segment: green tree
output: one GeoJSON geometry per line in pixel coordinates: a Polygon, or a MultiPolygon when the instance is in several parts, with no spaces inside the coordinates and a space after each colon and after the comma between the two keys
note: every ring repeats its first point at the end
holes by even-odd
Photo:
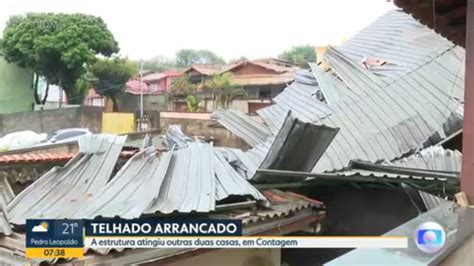
{"type": "Polygon", "coordinates": [[[280,59],[289,62],[293,64],[304,68],[308,68],[308,62],[316,62],[316,52],[314,47],[309,45],[303,45],[299,46],[294,46],[289,50],[285,51],[277,57],[280,59]]]}
{"type": "MultiPolygon", "coordinates": [[[[84,95],[83,91],[75,89],[76,81],[84,74],[86,65],[95,62],[97,54],[108,56],[119,51],[118,44],[104,22],[101,18],[82,14],[42,13],[32,13],[25,15],[11,17],[7,23],[0,46],[3,51],[5,58],[8,62],[15,63],[22,67],[30,68],[37,74],[45,77],[48,89],[50,84],[58,85],[63,88],[70,101],[84,95]]],[[[34,83],[34,93],[36,104],[44,103],[47,99],[39,99],[37,88],[38,84],[38,77],[34,83]]]]}
{"type": "Polygon", "coordinates": [[[113,104],[113,111],[118,111],[117,95],[123,91],[128,80],[138,73],[138,68],[136,64],[124,59],[115,57],[117,58],[110,58],[100,59],[90,67],[90,71],[94,78],[94,87],[98,94],[105,96],[111,99],[113,104]]]}
{"type": "Polygon", "coordinates": [[[199,108],[199,104],[200,102],[196,95],[189,94],[186,98],[187,108],[189,112],[196,112],[199,108]]]}
{"type": "Polygon", "coordinates": [[[176,63],[177,67],[182,67],[180,68],[186,67],[192,64],[205,64],[222,65],[226,62],[220,57],[208,50],[180,49],[176,54],[176,63]]]}
{"type": "Polygon", "coordinates": [[[243,88],[232,84],[231,79],[231,73],[225,73],[223,74],[218,74],[214,75],[211,79],[205,81],[204,88],[210,90],[212,94],[213,101],[216,103],[218,108],[227,108],[231,101],[237,97],[245,97],[248,95],[243,88]]]}

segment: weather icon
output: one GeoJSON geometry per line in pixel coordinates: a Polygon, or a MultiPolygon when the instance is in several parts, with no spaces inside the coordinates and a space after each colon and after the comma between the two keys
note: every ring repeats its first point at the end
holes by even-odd
{"type": "Polygon", "coordinates": [[[47,232],[48,230],[48,222],[41,222],[40,224],[35,226],[32,228],[32,232],[47,232]]]}

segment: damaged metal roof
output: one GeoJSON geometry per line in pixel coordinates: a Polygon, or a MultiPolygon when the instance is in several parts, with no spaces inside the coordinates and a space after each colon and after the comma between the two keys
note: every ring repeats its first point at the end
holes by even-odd
{"type": "Polygon", "coordinates": [[[208,212],[215,209],[215,203],[216,199],[215,192],[216,191],[213,152],[211,145],[203,143],[189,143],[187,148],[181,149],[173,152],[169,167],[164,180],[159,190],[159,195],[147,209],[145,212],[150,213],[160,212],[165,214],[175,212],[188,213],[193,211],[200,212],[208,212]]]}
{"type": "Polygon", "coordinates": [[[0,234],[9,235],[11,235],[13,232],[7,217],[7,205],[15,196],[13,191],[7,179],[7,177],[0,177],[0,234]]]}
{"type": "MultiPolygon", "coordinates": [[[[340,168],[349,163],[350,159],[360,159],[374,162],[385,159],[392,160],[415,149],[431,144],[446,136],[444,125],[450,118],[452,112],[456,112],[463,106],[451,97],[445,88],[437,87],[426,80],[420,81],[417,74],[423,67],[387,85],[367,70],[359,66],[333,48],[327,50],[326,56],[332,64],[333,69],[345,83],[350,88],[357,92],[333,102],[332,107],[333,113],[317,122],[330,126],[336,126],[342,129],[316,167],[314,171],[319,172],[340,168]]],[[[333,83],[340,82],[327,73],[320,73],[333,83]]],[[[331,100],[327,101],[331,104],[331,100]]]]}
{"type": "Polygon", "coordinates": [[[437,171],[450,172],[455,172],[460,173],[461,169],[462,158],[462,154],[457,150],[444,149],[443,147],[439,146],[433,146],[422,150],[410,156],[394,161],[389,164],[403,167],[421,169],[433,170],[437,171]]]}
{"type": "MultiPolygon", "coordinates": [[[[271,176],[267,176],[255,175],[257,168],[283,170],[306,171],[310,171],[314,166],[338,132],[338,128],[332,128],[322,125],[318,125],[304,122],[294,117],[291,111],[287,113],[286,118],[277,135],[269,138],[264,142],[259,144],[245,153],[234,149],[230,149],[220,148],[219,150],[230,164],[243,173],[246,178],[256,181],[273,182],[276,180],[271,176]]],[[[280,176],[277,181],[282,183],[282,179],[280,176]]]]}
{"type": "Polygon", "coordinates": [[[299,71],[299,75],[297,75],[294,82],[286,88],[279,95],[274,98],[275,104],[271,106],[257,110],[257,114],[261,117],[269,127],[273,134],[277,133],[283,123],[287,113],[291,110],[294,116],[304,122],[313,122],[325,117],[331,113],[330,107],[326,104],[318,99],[319,88],[313,76],[314,84],[308,81],[308,76],[313,74],[305,70],[306,71],[299,71]]]}
{"type": "Polygon", "coordinates": [[[446,149],[438,146],[432,146],[402,159],[391,162],[385,162],[381,164],[377,164],[355,160],[350,163],[349,167],[335,172],[336,174],[344,176],[362,176],[383,177],[405,179],[447,180],[449,179],[455,183],[460,173],[462,157],[460,152],[446,149]]]}
{"type": "Polygon", "coordinates": [[[244,179],[241,175],[237,173],[221,154],[217,150],[214,153],[214,161],[216,180],[216,200],[221,200],[227,198],[231,196],[242,196],[247,195],[252,196],[255,200],[266,201],[266,198],[253,186],[244,179]]]}
{"type": "MultiPolygon", "coordinates": [[[[337,134],[339,130],[338,128],[333,128],[322,125],[317,125],[310,123],[305,123],[292,116],[292,112],[288,112],[285,121],[280,129],[259,168],[265,169],[288,170],[307,172],[311,171],[320,158],[337,134]]],[[[252,179],[256,181],[270,181],[275,179],[271,176],[262,176],[258,174],[252,179]]],[[[284,181],[282,177],[277,177],[279,183],[284,181]]]]}
{"type": "MultiPolygon", "coordinates": [[[[394,80],[419,67],[431,61],[440,54],[454,47],[455,45],[427,27],[421,24],[410,15],[400,10],[392,10],[381,16],[369,25],[341,45],[339,48],[342,52],[356,61],[361,63],[368,58],[374,58],[385,62],[385,65],[370,67],[371,71],[383,78],[387,80],[394,80]]],[[[458,68],[445,67],[445,71],[455,72],[458,68]]]]}
{"type": "Polygon", "coordinates": [[[158,195],[159,189],[163,181],[168,168],[172,152],[165,153],[160,160],[157,157],[154,147],[148,147],[132,157],[100,192],[88,199],[70,218],[85,219],[92,219],[99,216],[104,217],[120,217],[126,219],[138,218],[158,195]]]}
{"type": "Polygon", "coordinates": [[[26,219],[43,218],[67,218],[85,202],[90,198],[99,193],[106,184],[111,176],[114,167],[126,138],[125,136],[100,135],[85,136],[79,140],[80,152],[70,161],[63,167],[56,167],[52,169],[24,190],[11,201],[8,205],[8,214],[10,222],[14,224],[25,224],[26,219]]]}
{"type": "Polygon", "coordinates": [[[217,119],[218,122],[230,131],[234,133],[248,144],[253,147],[260,143],[265,141],[270,135],[270,131],[265,126],[260,124],[249,116],[239,111],[235,110],[227,109],[229,110],[221,110],[215,111],[212,115],[213,118],[217,119]]]}
{"type": "Polygon", "coordinates": [[[159,195],[144,212],[151,213],[159,212],[165,214],[175,212],[185,213],[194,212],[207,212],[214,211],[216,206],[216,201],[222,200],[231,196],[249,196],[254,198],[255,200],[266,201],[262,194],[245,180],[245,178],[232,168],[228,161],[223,156],[221,151],[214,149],[211,144],[205,143],[189,142],[188,147],[173,152],[165,178],[159,190],[159,195]]]}

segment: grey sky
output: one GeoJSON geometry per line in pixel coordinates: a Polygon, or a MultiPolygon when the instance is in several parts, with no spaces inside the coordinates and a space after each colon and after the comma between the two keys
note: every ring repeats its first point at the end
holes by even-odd
{"type": "Polygon", "coordinates": [[[29,12],[65,12],[69,13],[80,12],[102,17],[119,42],[121,54],[134,59],[151,57],[161,55],[172,57],[176,51],[182,48],[208,49],[228,60],[242,56],[252,58],[274,56],[293,45],[306,44],[316,45],[337,44],[351,36],[376,18],[394,7],[393,3],[382,0],[241,0],[237,1],[199,0],[178,0],[160,1],[144,0],[122,1],[86,0],[0,0],[0,31],[4,28],[9,16],[29,12]]]}

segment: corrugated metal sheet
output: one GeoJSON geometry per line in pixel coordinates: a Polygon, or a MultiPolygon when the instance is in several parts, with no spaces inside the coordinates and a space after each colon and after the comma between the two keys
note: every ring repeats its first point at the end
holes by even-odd
{"type": "Polygon", "coordinates": [[[187,147],[188,142],[192,140],[191,138],[183,133],[181,129],[181,125],[169,125],[168,129],[166,133],[165,139],[163,143],[166,147],[170,148],[174,146],[178,148],[182,148],[187,147]]]}
{"type": "Polygon", "coordinates": [[[126,138],[125,136],[99,135],[85,136],[79,140],[80,152],[70,161],[63,167],[56,167],[52,169],[24,190],[12,200],[8,206],[8,211],[10,222],[14,224],[25,224],[27,218],[67,218],[85,202],[90,198],[97,194],[105,185],[108,181],[112,172],[126,138]]]}
{"type": "MultiPolygon", "coordinates": [[[[259,167],[265,169],[287,170],[307,172],[311,171],[315,165],[339,131],[340,129],[303,122],[296,118],[289,112],[281,128],[262,162],[259,167]]],[[[258,174],[252,178],[256,181],[265,181],[269,182],[273,181],[284,182],[285,177],[260,176],[258,174]]],[[[294,178],[290,178],[290,181],[294,181],[294,178]]]]}
{"type": "Polygon", "coordinates": [[[165,213],[178,212],[182,213],[197,212],[209,212],[215,210],[216,201],[222,200],[233,195],[246,196],[250,196],[257,200],[266,201],[266,199],[236,171],[232,167],[222,154],[223,149],[214,149],[211,144],[205,143],[193,143],[186,148],[174,151],[172,155],[167,173],[160,189],[158,196],[147,209],[145,213],[153,213],[158,212],[165,213]]]}
{"type": "Polygon", "coordinates": [[[381,164],[364,163],[360,164],[356,162],[350,164],[350,167],[336,172],[334,173],[343,176],[363,176],[382,177],[406,179],[445,180],[447,178],[437,178],[437,173],[455,176],[459,175],[461,167],[462,156],[460,152],[447,149],[437,146],[432,146],[407,157],[391,162],[384,162],[381,164]],[[395,170],[404,170],[405,174],[398,171],[388,171],[391,166],[395,170]],[[425,176],[428,172],[433,172],[433,177],[425,176]],[[384,171],[385,166],[388,170],[384,171]],[[417,172],[422,175],[417,175],[417,172]]]}
{"type": "Polygon", "coordinates": [[[313,122],[325,117],[331,113],[331,109],[324,103],[318,99],[319,88],[314,77],[310,78],[311,73],[307,71],[299,71],[295,78],[295,82],[286,88],[274,99],[275,105],[257,110],[258,113],[269,127],[273,134],[276,134],[282,125],[287,113],[291,110],[294,116],[304,122],[313,122]]]}
{"type": "Polygon", "coordinates": [[[9,235],[13,234],[12,233],[12,229],[8,221],[7,212],[7,205],[14,197],[15,196],[13,191],[6,177],[0,177],[0,234],[9,235]]]}
{"type": "Polygon", "coordinates": [[[397,160],[390,163],[389,164],[403,167],[412,168],[432,170],[451,172],[461,172],[462,155],[460,151],[454,150],[445,149],[440,146],[434,146],[422,150],[408,157],[397,160]]]}
{"type": "MultiPolygon", "coordinates": [[[[333,69],[345,83],[358,92],[332,102],[333,114],[317,122],[342,129],[326,153],[313,171],[318,172],[340,168],[348,164],[350,159],[360,159],[374,162],[385,159],[391,160],[422,146],[430,143],[430,139],[437,135],[441,138],[446,137],[443,126],[450,116],[451,112],[460,108],[461,104],[450,97],[449,92],[446,88],[438,87],[426,80],[419,80],[417,72],[430,67],[430,63],[392,83],[387,85],[367,70],[359,66],[333,48],[327,50],[326,56],[331,63],[333,69]]],[[[334,84],[340,82],[327,73],[321,73],[326,79],[334,84]]],[[[430,70],[431,75],[437,75],[436,71],[430,70]]],[[[337,86],[331,86],[332,90],[337,86]]]]}
{"type": "Polygon", "coordinates": [[[160,212],[165,214],[175,212],[188,213],[193,211],[200,212],[208,212],[215,209],[216,194],[215,173],[214,169],[213,150],[211,145],[206,143],[189,143],[188,147],[173,152],[168,171],[160,188],[158,196],[148,208],[145,212],[150,213],[160,212]]]}
{"type": "Polygon", "coordinates": [[[250,156],[240,149],[223,147],[216,147],[215,150],[220,153],[223,157],[240,175],[246,179],[252,178],[255,172],[264,156],[262,154],[262,158],[252,160],[250,156]]]}
{"type": "MultiPolygon", "coordinates": [[[[454,44],[447,40],[430,29],[421,24],[411,16],[400,10],[393,10],[383,15],[340,46],[341,51],[358,62],[362,62],[367,58],[375,58],[388,62],[384,65],[370,69],[376,74],[387,80],[391,80],[396,79],[421,66],[431,61],[440,54],[454,47],[454,44]]],[[[455,72],[458,68],[452,68],[446,67],[447,71],[455,72]]]]}
{"type": "Polygon", "coordinates": [[[442,204],[446,203],[449,201],[437,196],[436,196],[432,194],[421,191],[418,192],[427,210],[430,210],[435,208],[442,204]]]}
{"type": "Polygon", "coordinates": [[[270,134],[270,132],[265,126],[260,124],[249,116],[240,111],[228,109],[229,110],[221,110],[215,111],[212,115],[219,123],[239,137],[252,147],[266,140],[270,134]]]}
{"type": "Polygon", "coordinates": [[[214,163],[216,179],[216,200],[222,200],[229,197],[233,195],[238,195],[242,196],[247,195],[252,196],[255,200],[266,201],[268,200],[254,187],[244,179],[241,175],[237,173],[221,154],[220,152],[216,151],[214,153],[214,163]]]}
{"type": "Polygon", "coordinates": [[[126,219],[138,218],[158,195],[159,189],[163,181],[168,168],[172,152],[165,153],[160,160],[157,157],[154,147],[148,147],[138,153],[129,160],[127,162],[106,186],[98,193],[87,200],[87,202],[73,214],[71,218],[84,219],[92,219],[99,216],[104,217],[120,217],[126,219]]]}

